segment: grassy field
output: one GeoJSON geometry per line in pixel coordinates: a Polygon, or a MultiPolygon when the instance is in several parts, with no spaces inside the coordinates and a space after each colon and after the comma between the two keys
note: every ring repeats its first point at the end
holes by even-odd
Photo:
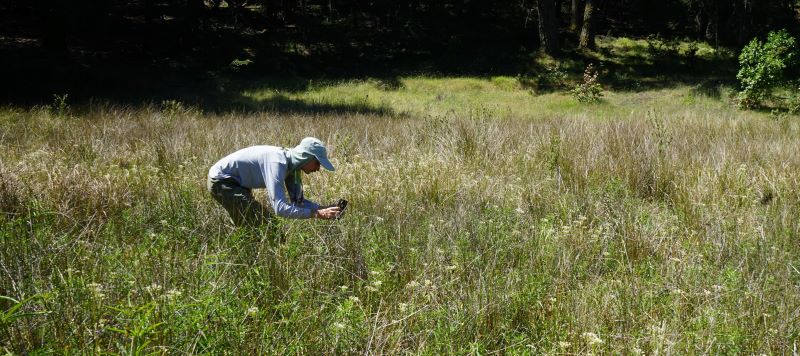
{"type": "Polygon", "coordinates": [[[260,110],[210,113],[176,101],[130,107],[104,103],[0,108],[0,296],[0,352],[108,353],[378,354],[670,354],[788,354],[800,350],[800,117],[734,110],[729,88],[682,84],[634,91],[607,91],[599,104],[580,104],[562,91],[536,92],[519,77],[454,77],[406,76],[392,80],[372,79],[314,83],[300,90],[248,89],[239,100],[260,110]],[[276,232],[235,229],[204,188],[208,166],[227,153],[252,144],[293,145],[309,134],[328,143],[337,172],[306,176],[306,197],[326,203],[343,196],[352,202],[341,221],[281,221],[276,232]]]}

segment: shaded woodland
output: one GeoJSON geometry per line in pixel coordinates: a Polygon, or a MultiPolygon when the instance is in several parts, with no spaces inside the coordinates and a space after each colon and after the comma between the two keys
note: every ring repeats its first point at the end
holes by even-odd
{"type": "Polygon", "coordinates": [[[75,97],[122,96],[138,92],[144,98],[157,91],[223,91],[232,77],[253,75],[346,77],[359,76],[393,76],[418,73],[447,74],[513,74],[527,71],[533,55],[542,52],[558,57],[593,49],[596,35],[640,37],[652,36],[705,41],[713,45],[737,50],[753,37],[781,27],[797,34],[800,5],[797,0],[674,0],[662,1],[626,0],[422,0],[400,1],[378,0],[196,0],[169,1],[145,0],[74,1],[36,0],[0,2],[0,54],[4,84],[0,94],[2,101],[49,100],[53,93],[69,93],[75,97]]]}

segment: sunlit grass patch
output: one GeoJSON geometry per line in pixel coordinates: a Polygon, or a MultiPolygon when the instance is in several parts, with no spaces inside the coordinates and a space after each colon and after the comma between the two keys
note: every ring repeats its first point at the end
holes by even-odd
{"type": "Polygon", "coordinates": [[[244,96],[251,99],[266,109],[280,112],[293,109],[324,113],[358,113],[414,117],[461,116],[482,112],[494,117],[538,119],[577,115],[598,118],[626,116],[633,112],[645,111],[649,108],[664,108],[668,110],[717,108],[724,111],[731,91],[723,87],[700,88],[689,85],[679,85],[673,88],[632,93],[616,93],[608,91],[599,104],[580,104],[564,90],[550,93],[538,93],[526,88],[522,77],[460,78],[436,77],[397,77],[398,86],[387,90],[379,79],[370,79],[320,84],[303,91],[285,91],[270,89],[245,91],[244,96]]]}
{"type": "Polygon", "coordinates": [[[625,37],[598,36],[598,47],[609,51],[612,57],[621,59],[630,58],[653,59],[659,55],[670,54],[674,56],[686,58],[710,59],[720,55],[729,55],[726,53],[721,53],[712,46],[704,42],[691,41],[669,40],[658,37],[643,38],[637,39],[625,37]]]}

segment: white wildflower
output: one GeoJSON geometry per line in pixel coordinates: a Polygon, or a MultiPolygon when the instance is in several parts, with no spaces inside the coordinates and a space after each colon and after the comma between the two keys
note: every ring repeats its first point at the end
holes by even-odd
{"type": "Polygon", "coordinates": [[[599,345],[604,343],[604,342],[597,334],[590,332],[586,332],[582,334],[582,336],[586,341],[589,345],[599,345]]]}
{"type": "Polygon", "coordinates": [[[145,287],[145,291],[151,294],[158,292],[162,290],[162,286],[156,283],[154,283],[149,286],[145,287]]]}
{"type": "Polygon", "coordinates": [[[255,315],[258,313],[259,309],[257,306],[253,306],[249,308],[248,308],[246,313],[251,316],[255,315]]]}
{"type": "Polygon", "coordinates": [[[87,289],[91,292],[92,296],[97,299],[104,299],[106,296],[104,292],[104,289],[102,285],[98,283],[90,283],[86,285],[87,289]]]}
{"type": "Polygon", "coordinates": [[[406,286],[407,288],[411,288],[412,289],[416,288],[420,286],[420,285],[421,284],[414,280],[414,281],[409,282],[406,286]]]}
{"type": "Polygon", "coordinates": [[[182,294],[183,293],[179,290],[175,289],[171,289],[165,293],[164,297],[166,300],[173,301],[179,298],[182,294]]]}

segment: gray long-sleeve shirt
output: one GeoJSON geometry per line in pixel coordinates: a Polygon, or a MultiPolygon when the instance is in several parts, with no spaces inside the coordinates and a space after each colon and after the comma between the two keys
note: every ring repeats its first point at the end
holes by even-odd
{"type": "Polygon", "coordinates": [[[221,159],[209,169],[209,178],[220,179],[233,178],[243,187],[252,189],[257,188],[263,188],[267,189],[269,203],[277,215],[286,218],[310,218],[319,205],[313,202],[302,198],[302,187],[298,186],[299,191],[289,192],[292,197],[292,201],[287,199],[285,191],[285,181],[288,175],[288,152],[279,147],[263,145],[245,148],[235,152],[221,159]]]}

